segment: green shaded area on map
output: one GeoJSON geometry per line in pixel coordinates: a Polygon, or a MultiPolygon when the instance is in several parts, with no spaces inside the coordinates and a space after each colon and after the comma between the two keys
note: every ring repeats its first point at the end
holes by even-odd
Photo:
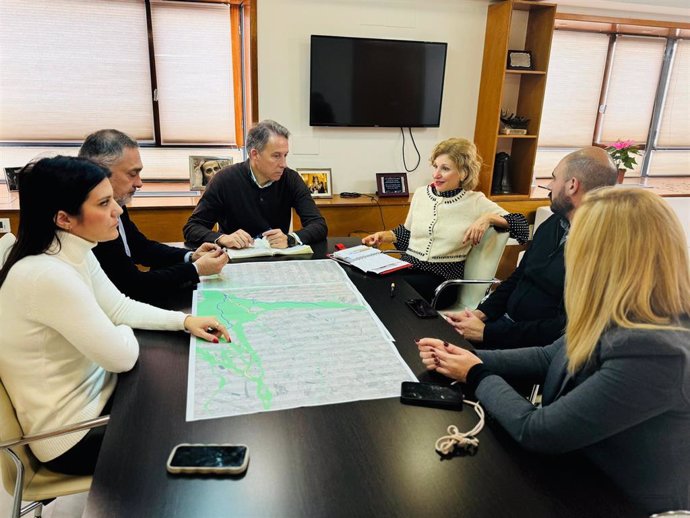
{"type": "Polygon", "coordinates": [[[273,395],[265,382],[261,358],[251,345],[246,334],[245,326],[255,321],[267,312],[279,310],[298,310],[311,309],[315,310],[334,309],[366,310],[361,304],[351,304],[334,301],[304,302],[298,301],[262,301],[255,298],[244,298],[231,291],[221,290],[199,290],[197,301],[197,315],[213,315],[220,319],[231,332],[233,339],[231,343],[221,342],[219,350],[210,350],[207,342],[196,338],[196,359],[208,363],[219,376],[218,386],[203,404],[204,409],[208,409],[208,405],[212,403],[214,396],[224,388],[227,382],[226,375],[236,375],[256,384],[256,394],[265,410],[270,409],[273,395]]]}

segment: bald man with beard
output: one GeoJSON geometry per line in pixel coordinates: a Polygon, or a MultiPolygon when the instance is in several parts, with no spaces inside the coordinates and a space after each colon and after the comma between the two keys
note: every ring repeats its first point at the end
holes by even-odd
{"type": "Polygon", "coordinates": [[[606,150],[596,147],[587,147],[569,154],[561,160],[552,173],[552,179],[548,186],[553,215],[542,224],[535,233],[529,248],[514,273],[505,281],[474,311],[467,310],[446,314],[447,321],[453,325],[458,333],[479,347],[497,349],[549,345],[564,333],[566,317],[563,295],[565,277],[564,248],[573,215],[582,202],[584,195],[593,189],[614,185],[617,178],[617,170],[606,150]]]}

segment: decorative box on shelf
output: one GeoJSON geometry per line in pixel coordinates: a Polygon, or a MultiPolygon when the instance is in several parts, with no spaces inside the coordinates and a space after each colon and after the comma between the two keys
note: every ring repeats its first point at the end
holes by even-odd
{"type": "Polygon", "coordinates": [[[507,135],[526,135],[527,133],[527,129],[501,127],[500,130],[500,134],[507,135]]]}

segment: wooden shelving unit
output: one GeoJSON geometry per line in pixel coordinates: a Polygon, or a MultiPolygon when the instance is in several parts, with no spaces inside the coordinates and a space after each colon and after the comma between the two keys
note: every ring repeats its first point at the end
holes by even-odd
{"type": "Polygon", "coordinates": [[[537,146],[556,9],[556,5],[534,1],[506,0],[489,6],[488,11],[480,89],[474,139],[484,163],[480,175],[479,190],[497,200],[520,200],[529,198],[537,146]],[[492,181],[495,156],[498,151],[506,151],[511,155],[510,172],[513,193],[506,195],[491,195],[492,181]],[[527,135],[500,135],[499,130],[501,108],[530,119],[527,135]],[[508,50],[526,50],[531,51],[533,70],[517,70],[507,69],[508,50]]]}

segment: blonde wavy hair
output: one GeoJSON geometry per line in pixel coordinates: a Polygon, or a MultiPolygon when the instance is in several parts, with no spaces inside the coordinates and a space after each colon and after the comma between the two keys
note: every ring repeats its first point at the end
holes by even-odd
{"type": "Polygon", "coordinates": [[[436,145],[431,154],[430,161],[433,164],[437,157],[441,155],[447,154],[457,168],[459,172],[465,171],[467,174],[466,178],[461,182],[461,187],[467,191],[472,190],[477,186],[479,179],[479,174],[482,163],[482,158],[478,155],[476,145],[472,142],[463,138],[449,138],[436,145]]]}
{"type": "Polygon", "coordinates": [[[568,368],[571,373],[576,372],[589,360],[601,335],[610,327],[644,329],[677,328],[679,318],[690,313],[690,271],[687,242],[678,217],[662,198],[644,189],[607,187],[589,192],[575,214],[565,250],[566,279],[565,286],[565,304],[568,320],[566,328],[568,368]]]}

